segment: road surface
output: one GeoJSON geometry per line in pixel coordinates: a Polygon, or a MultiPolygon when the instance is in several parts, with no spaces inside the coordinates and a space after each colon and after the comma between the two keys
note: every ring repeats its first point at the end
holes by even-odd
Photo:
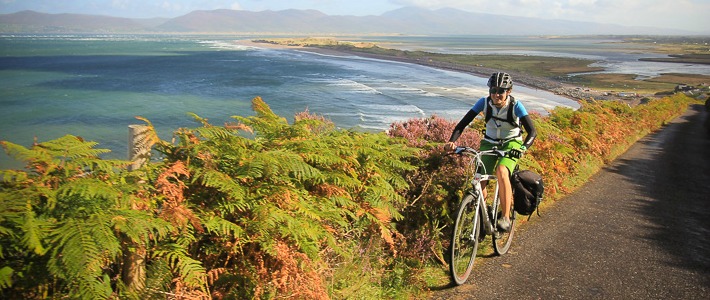
{"type": "Polygon", "coordinates": [[[574,193],[544,208],[541,218],[536,216],[518,230],[510,253],[500,257],[478,259],[468,283],[461,286],[433,287],[432,299],[710,299],[710,118],[703,105],[694,105],[683,115],[661,130],[641,140],[574,193]]]}

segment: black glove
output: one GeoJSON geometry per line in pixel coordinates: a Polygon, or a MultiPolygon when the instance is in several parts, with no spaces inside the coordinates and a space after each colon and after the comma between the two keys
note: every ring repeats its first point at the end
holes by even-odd
{"type": "Polygon", "coordinates": [[[509,156],[512,158],[520,159],[523,156],[525,149],[513,149],[509,151],[509,156]]]}

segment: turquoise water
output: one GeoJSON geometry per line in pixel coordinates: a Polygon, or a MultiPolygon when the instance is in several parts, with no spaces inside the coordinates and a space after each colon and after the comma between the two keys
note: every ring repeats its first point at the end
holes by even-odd
{"type": "MultiPolygon", "coordinates": [[[[179,127],[198,127],[186,114],[190,111],[208,119],[215,124],[222,124],[235,115],[251,115],[250,103],[254,97],[261,96],[276,113],[289,119],[296,113],[306,110],[329,117],[341,128],[378,131],[386,129],[393,122],[436,115],[452,120],[458,120],[478,98],[487,94],[484,78],[409,64],[352,57],[334,57],[290,50],[277,50],[243,47],[234,42],[247,37],[105,35],[25,36],[0,36],[0,139],[28,146],[36,139],[40,142],[71,134],[99,142],[99,147],[113,150],[106,158],[127,158],[127,125],[143,123],[134,116],[147,117],[156,127],[161,138],[170,141],[172,132],[179,127]]],[[[547,92],[519,87],[515,92],[518,99],[524,100],[529,110],[543,112],[556,106],[578,107],[576,102],[547,92]]],[[[5,168],[18,166],[3,155],[0,159],[0,167],[5,168]]]]}

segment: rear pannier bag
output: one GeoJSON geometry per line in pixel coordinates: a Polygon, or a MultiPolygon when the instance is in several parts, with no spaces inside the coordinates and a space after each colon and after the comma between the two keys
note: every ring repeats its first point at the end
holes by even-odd
{"type": "Polygon", "coordinates": [[[514,208],[517,213],[523,215],[530,215],[537,209],[540,202],[542,201],[544,189],[544,183],[540,175],[530,170],[515,171],[511,177],[511,185],[513,190],[514,208]]]}

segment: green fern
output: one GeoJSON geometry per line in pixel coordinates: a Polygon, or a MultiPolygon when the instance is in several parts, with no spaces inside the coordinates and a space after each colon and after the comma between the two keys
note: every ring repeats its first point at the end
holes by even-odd
{"type": "MultiPolygon", "coordinates": [[[[191,116],[203,126],[194,129],[182,128],[176,131],[177,143],[159,141],[149,120],[143,142],[156,145],[165,159],[130,173],[122,171],[127,162],[100,160],[103,150],[93,148],[97,145],[71,136],[36,145],[30,149],[3,142],[7,152],[27,162],[30,172],[4,171],[3,182],[13,192],[0,191],[3,198],[15,204],[0,208],[0,218],[21,222],[0,222],[0,237],[23,232],[22,248],[34,247],[36,255],[46,255],[49,274],[43,282],[58,282],[71,297],[100,298],[118,295],[136,299],[142,295],[160,296],[182,286],[207,296],[213,278],[207,275],[208,266],[235,277],[248,281],[232,290],[255,294],[243,288],[269,285],[263,277],[245,276],[243,269],[277,268],[266,272],[308,272],[304,270],[279,270],[278,251],[298,251],[317,264],[326,264],[356,255],[358,241],[364,241],[386,251],[394,245],[392,238],[397,233],[392,221],[401,217],[396,210],[404,204],[400,192],[408,186],[401,173],[412,168],[406,161],[417,154],[385,135],[339,130],[325,119],[301,114],[292,125],[273,112],[259,97],[253,100],[254,117],[233,117],[241,123],[215,126],[197,115],[191,116]],[[111,267],[131,263],[122,257],[140,248],[146,255],[145,289],[135,290],[121,280],[121,274],[111,267]],[[186,168],[174,176],[163,176],[178,162],[186,168]],[[190,218],[189,222],[182,220],[179,231],[170,224],[181,218],[190,218]],[[272,263],[260,265],[260,258],[272,263]],[[333,257],[322,258],[324,251],[333,257]]],[[[296,279],[304,274],[283,273],[296,279]]]]}
{"type": "Polygon", "coordinates": [[[234,239],[244,239],[244,229],[238,225],[234,223],[217,216],[213,216],[210,218],[206,219],[204,224],[207,229],[207,231],[218,235],[224,237],[228,237],[234,239]]]}
{"type": "Polygon", "coordinates": [[[124,242],[129,241],[141,245],[149,245],[152,243],[158,243],[164,239],[170,237],[174,232],[175,228],[168,222],[162,219],[157,218],[147,211],[133,210],[124,209],[122,210],[116,210],[112,211],[112,217],[109,224],[114,231],[127,238],[124,242]]]}
{"type": "Polygon", "coordinates": [[[151,299],[162,300],[166,298],[166,294],[165,291],[170,291],[173,279],[173,275],[169,264],[166,259],[153,259],[147,267],[146,274],[145,290],[135,295],[137,299],[151,299]]]}
{"type": "Polygon", "coordinates": [[[249,203],[245,203],[243,199],[244,199],[247,193],[247,188],[237,182],[228,175],[216,170],[202,170],[197,173],[195,177],[198,180],[207,187],[214,188],[223,193],[230,203],[229,206],[234,208],[239,211],[244,211],[249,208],[249,203]]]}
{"type": "Polygon", "coordinates": [[[0,268],[0,291],[9,287],[12,286],[12,279],[14,271],[13,269],[7,266],[5,266],[0,268]]]}
{"type": "Polygon", "coordinates": [[[72,291],[76,293],[83,298],[100,299],[106,299],[111,295],[110,280],[106,280],[103,271],[108,262],[116,260],[121,251],[121,246],[110,225],[111,216],[102,214],[97,214],[86,220],[70,219],[61,223],[52,233],[52,256],[48,263],[48,270],[54,275],[65,280],[72,291]]]}
{"type": "Polygon", "coordinates": [[[200,289],[207,291],[206,271],[201,262],[190,257],[187,252],[184,246],[179,244],[167,244],[154,252],[155,258],[164,258],[170,266],[189,287],[200,289]]]}

